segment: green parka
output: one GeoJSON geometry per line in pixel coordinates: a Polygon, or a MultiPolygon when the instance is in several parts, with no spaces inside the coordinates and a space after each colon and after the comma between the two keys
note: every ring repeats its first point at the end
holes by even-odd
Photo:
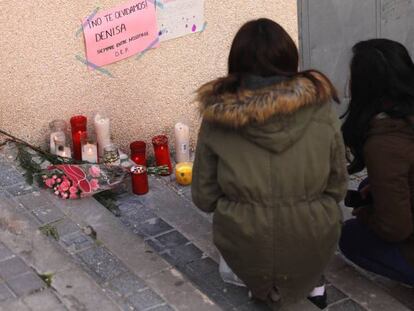
{"type": "Polygon", "coordinates": [[[317,283],[335,250],[339,238],[342,216],[338,204],[346,194],[347,178],[344,148],[338,119],[331,106],[334,90],[327,78],[316,72],[311,72],[310,78],[301,73],[292,78],[274,77],[270,78],[250,77],[244,88],[236,93],[217,94],[215,90],[216,80],[199,89],[198,99],[203,120],[199,135],[193,174],[192,194],[194,202],[203,212],[214,213],[213,224],[214,242],[226,261],[232,269],[246,284],[256,298],[266,300],[271,289],[275,287],[285,302],[304,298],[317,283]]]}

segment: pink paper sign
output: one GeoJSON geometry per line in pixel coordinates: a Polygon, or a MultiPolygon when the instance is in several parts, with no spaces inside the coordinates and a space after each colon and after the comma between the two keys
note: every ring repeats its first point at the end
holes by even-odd
{"type": "Polygon", "coordinates": [[[83,21],[86,46],[86,55],[89,63],[99,66],[106,65],[126,58],[143,51],[150,47],[159,46],[155,43],[158,37],[158,31],[156,17],[155,1],[141,0],[135,0],[109,10],[101,12],[89,19],[87,18],[83,21]]]}

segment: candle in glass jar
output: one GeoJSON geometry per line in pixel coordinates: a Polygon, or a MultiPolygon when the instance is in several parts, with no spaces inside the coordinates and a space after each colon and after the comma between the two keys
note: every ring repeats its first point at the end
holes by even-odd
{"type": "Polygon", "coordinates": [[[131,156],[131,160],[137,164],[137,165],[141,165],[146,166],[146,143],[142,141],[135,141],[130,144],[131,156]]]}
{"type": "Polygon", "coordinates": [[[61,132],[52,132],[50,136],[50,153],[55,154],[57,154],[57,146],[62,144],[65,145],[66,143],[66,138],[65,133],[61,132]]]}
{"type": "Polygon", "coordinates": [[[82,160],[82,141],[87,138],[87,128],[86,130],[87,122],[87,118],[84,116],[73,116],[70,121],[71,125],[72,137],[73,149],[74,155],[74,159],[78,160],[82,160]]]}
{"type": "Polygon", "coordinates": [[[98,161],[98,155],[97,148],[96,144],[90,143],[91,142],[86,142],[82,147],[82,161],[88,162],[91,163],[97,163],[98,161]]]}
{"type": "Polygon", "coordinates": [[[58,146],[56,150],[56,155],[61,157],[64,158],[71,158],[71,149],[70,147],[61,145],[62,146],[58,146]]]}
{"type": "Polygon", "coordinates": [[[193,163],[191,162],[183,162],[176,165],[176,180],[178,184],[185,186],[190,185],[192,181],[192,177],[193,163]]]}
{"type": "Polygon", "coordinates": [[[112,166],[119,166],[121,163],[120,157],[119,150],[117,146],[113,144],[111,144],[104,147],[103,162],[105,165],[112,166]]]}
{"type": "Polygon", "coordinates": [[[109,145],[111,144],[110,131],[110,122],[109,118],[105,117],[98,113],[95,117],[94,120],[94,125],[97,138],[99,156],[103,158],[104,151],[104,147],[109,145]]]}
{"type": "Polygon", "coordinates": [[[189,145],[189,134],[190,136],[189,128],[188,126],[182,123],[177,123],[175,126],[174,130],[175,134],[175,142],[176,162],[179,163],[183,162],[187,162],[190,160],[189,145]]]}
{"type": "Polygon", "coordinates": [[[172,167],[168,143],[168,138],[164,135],[160,135],[153,138],[152,141],[154,149],[156,164],[158,167],[163,166],[167,166],[168,168],[168,172],[161,175],[166,176],[171,175],[172,171],[172,167]]]}
{"type": "Polygon", "coordinates": [[[66,135],[67,125],[65,121],[63,120],[54,120],[49,124],[51,132],[50,137],[50,151],[52,154],[56,154],[57,150],[57,145],[66,144],[66,135]]]}
{"type": "Polygon", "coordinates": [[[149,189],[148,181],[148,177],[146,167],[141,165],[136,165],[138,166],[133,166],[131,169],[132,189],[134,194],[141,195],[148,193],[149,189]]]}

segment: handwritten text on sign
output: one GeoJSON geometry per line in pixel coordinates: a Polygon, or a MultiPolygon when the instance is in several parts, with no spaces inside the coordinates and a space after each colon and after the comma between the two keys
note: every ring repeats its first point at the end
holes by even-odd
{"type": "Polygon", "coordinates": [[[83,21],[86,46],[86,54],[89,62],[99,66],[109,64],[129,57],[146,49],[158,36],[155,7],[154,3],[147,0],[135,0],[109,10],[101,12],[90,19],[86,19],[83,21]]]}

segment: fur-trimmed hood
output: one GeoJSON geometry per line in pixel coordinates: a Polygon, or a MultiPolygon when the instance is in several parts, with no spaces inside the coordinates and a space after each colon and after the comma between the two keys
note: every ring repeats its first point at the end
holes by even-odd
{"type": "Polygon", "coordinates": [[[308,73],[319,83],[319,89],[306,75],[299,74],[292,78],[270,77],[271,78],[251,77],[246,81],[246,87],[236,93],[217,94],[215,87],[220,80],[217,80],[207,83],[198,90],[197,99],[199,103],[200,113],[204,121],[241,132],[247,138],[256,144],[276,152],[281,152],[290,146],[302,136],[314,114],[336,98],[335,90],[330,82],[320,73],[313,71],[308,73]]]}
{"type": "Polygon", "coordinates": [[[207,83],[198,90],[197,99],[200,104],[199,109],[204,120],[234,128],[240,128],[253,123],[258,124],[262,124],[272,117],[279,115],[288,115],[294,113],[301,108],[313,105],[319,105],[331,101],[334,96],[331,84],[324,76],[315,71],[310,73],[316,80],[320,82],[321,88],[319,92],[313,82],[308,78],[299,74],[295,77],[291,78],[283,78],[273,77],[269,78],[251,77],[247,83],[247,87],[235,93],[216,94],[215,87],[220,79],[207,83]],[[248,86],[254,85],[253,89],[248,86]]]}

